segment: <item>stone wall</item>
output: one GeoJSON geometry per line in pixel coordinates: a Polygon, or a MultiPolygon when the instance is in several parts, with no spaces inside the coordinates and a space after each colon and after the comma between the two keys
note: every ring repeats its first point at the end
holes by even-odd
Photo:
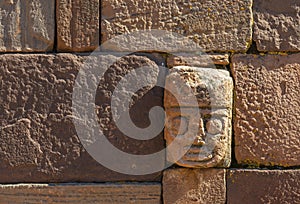
{"type": "MultiPolygon", "coordinates": [[[[0,203],[206,203],[300,203],[300,45],[300,2],[295,0],[189,0],[154,0],[150,1],[132,0],[53,0],[41,1],[1,0],[0,7],[0,203]],[[96,148],[95,152],[101,154],[95,157],[85,143],[91,144],[97,139],[86,129],[92,125],[92,118],[81,122],[74,113],[74,105],[84,108],[90,103],[89,99],[93,100],[97,123],[107,139],[113,146],[129,155],[137,155],[141,157],[165,150],[178,137],[174,152],[167,149],[165,157],[160,157],[156,172],[146,170],[157,168],[149,165],[139,165],[130,160],[124,160],[124,170],[117,171],[96,158],[109,158],[112,166],[123,163],[109,153],[96,148]],[[132,95],[129,114],[133,124],[140,128],[163,124],[165,128],[155,133],[155,137],[145,140],[133,139],[120,129],[113,113],[112,97],[119,84],[128,85],[130,80],[141,87],[137,91],[120,91],[122,96],[132,95]],[[108,67],[102,78],[85,71],[88,80],[78,86],[77,77],[82,69],[90,70],[87,62],[102,65],[98,68],[108,67]],[[88,98],[77,105],[74,101],[74,91],[79,87],[85,87],[86,92],[80,98],[88,98]],[[128,162],[134,170],[143,167],[147,174],[123,173],[128,162]],[[174,159],[181,152],[182,145],[187,142],[192,146],[182,158],[174,159]],[[166,114],[149,114],[152,107],[165,108],[166,114]],[[164,84],[165,90],[161,87],[141,86],[145,80],[151,84],[164,84]],[[151,67],[149,73],[139,73],[139,67],[151,67]],[[92,53],[100,44],[101,57],[92,53]],[[195,133],[189,124],[196,125],[195,133]],[[191,103],[190,97],[195,97],[195,103],[191,103]],[[159,69],[162,65],[170,70],[159,69]],[[132,72],[131,78],[125,78],[132,72]]],[[[122,109],[122,99],[116,99],[116,105],[122,109]]],[[[125,129],[130,123],[125,119],[125,129]]]]}

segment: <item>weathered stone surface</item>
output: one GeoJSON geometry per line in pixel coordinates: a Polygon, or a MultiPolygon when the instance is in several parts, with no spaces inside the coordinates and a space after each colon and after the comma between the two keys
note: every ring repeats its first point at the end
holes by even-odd
{"type": "Polygon", "coordinates": [[[300,2],[296,0],[289,0],[285,1],[277,0],[255,0],[254,3],[254,35],[253,37],[257,44],[258,51],[300,51],[300,15],[299,17],[300,9],[300,2]]]}
{"type": "MultiPolygon", "coordinates": [[[[78,72],[86,57],[68,54],[44,55],[32,54],[28,55],[0,55],[0,136],[1,140],[0,149],[0,183],[33,182],[68,182],[81,181],[85,182],[102,181],[142,180],[151,181],[160,179],[160,173],[142,176],[135,176],[125,175],[112,171],[97,163],[83,148],[74,126],[74,118],[72,112],[72,95],[74,83],[78,72]]],[[[101,96],[102,90],[100,86],[97,91],[96,104],[100,114],[99,121],[104,133],[111,142],[121,150],[133,154],[149,154],[164,148],[164,142],[162,134],[148,141],[140,141],[125,137],[115,126],[111,121],[109,102],[109,96],[101,96]],[[108,108],[102,111],[102,107],[108,108]]],[[[146,128],[149,124],[148,114],[151,105],[162,106],[163,96],[163,90],[154,88],[142,97],[142,93],[146,93],[146,89],[142,89],[136,97],[131,109],[130,115],[134,123],[146,128]]],[[[123,75],[137,66],[148,65],[155,66],[154,62],[143,56],[129,56],[118,60],[110,69],[104,79],[108,80],[107,76],[110,76],[111,83],[106,83],[109,92],[113,90],[117,81],[121,79],[123,75]]],[[[100,57],[94,61],[100,60],[107,66],[119,58],[109,55],[100,57]]],[[[98,81],[90,74],[89,80],[86,84],[88,90],[94,82],[97,88],[98,81]]],[[[83,125],[82,129],[89,128],[83,125]]]]}
{"type": "Polygon", "coordinates": [[[56,0],[57,4],[56,6],[57,22],[57,35],[58,51],[77,51],[75,52],[83,51],[92,51],[96,49],[99,45],[99,15],[100,5],[99,0],[85,0],[87,1],[74,0],[70,1],[66,0],[56,0]]]}
{"type": "Polygon", "coordinates": [[[299,83],[300,75],[300,54],[295,54],[286,56],[274,55],[267,55],[263,56],[251,55],[234,55],[232,62],[232,70],[236,85],[235,110],[236,116],[234,120],[235,140],[235,151],[237,162],[245,164],[291,166],[300,165],[300,139],[299,134],[300,128],[299,119],[300,111],[299,107],[300,95],[299,83]]]}
{"type": "Polygon", "coordinates": [[[217,166],[226,167],[230,166],[231,138],[232,96],[233,88],[233,84],[228,72],[224,70],[209,69],[203,68],[181,67],[174,67],[170,72],[166,79],[166,88],[164,102],[167,117],[165,131],[165,138],[168,146],[172,144],[177,148],[171,149],[167,149],[167,160],[170,162],[176,162],[178,165],[188,167],[197,167],[204,168],[217,166]],[[191,98],[194,97],[194,102],[191,98]]]}
{"type": "Polygon", "coordinates": [[[227,174],[227,203],[231,204],[235,204],[243,203],[247,204],[260,203],[274,203],[291,204],[295,204],[300,202],[300,170],[244,170],[230,170],[227,174]]]}
{"type": "MultiPolygon", "coordinates": [[[[200,47],[206,51],[226,51],[230,50],[241,51],[246,51],[251,40],[252,10],[251,12],[252,0],[240,1],[225,0],[213,1],[200,1],[169,0],[162,2],[157,0],[153,1],[113,0],[115,1],[104,0],[102,3],[102,9],[101,13],[102,17],[101,26],[102,43],[112,38],[117,35],[128,33],[135,31],[159,29],[171,31],[182,35],[194,40],[200,47]]],[[[146,37],[138,35],[135,37],[130,37],[127,45],[123,45],[119,44],[118,47],[110,47],[113,49],[136,50],[129,44],[146,37]]],[[[155,39],[151,38],[152,44],[167,43],[171,39],[155,39]]]]}
{"type": "Polygon", "coordinates": [[[156,183],[136,184],[124,183],[126,184],[65,184],[61,185],[57,184],[32,184],[10,185],[0,185],[0,203],[12,203],[17,204],[30,203],[34,204],[43,203],[51,203],[55,204],[66,203],[80,203],[84,204],[89,203],[99,203],[103,204],[116,203],[140,203],[159,204],[161,195],[161,185],[156,183]]]}
{"type": "Polygon", "coordinates": [[[185,169],[181,168],[179,169],[171,169],[164,171],[163,176],[163,199],[165,204],[184,204],[213,203],[220,204],[226,202],[226,189],[225,174],[225,170],[221,169],[185,169]]]}
{"type": "Polygon", "coordinates": [[[215,54],[199,55],[195,55],[184,53],[180,53],[182,54],[177,54],[169,56],[167,59],[167,66],[170,68],[177,66],[186,66],[203,67],[214,68],[216,64],[217,65],[228,65],[229,63],[229,55],[227,54],[215,54]]]}
{"type": "Polygon", "coordinates": [[[0,3],[0,52],[39,52],[50,51],[53,49],[54,39],[55,26],[54,7],[55,3],[54,0],[47,1],[39,0],[26,1],[14,0],[2,0],[0,3]]]}

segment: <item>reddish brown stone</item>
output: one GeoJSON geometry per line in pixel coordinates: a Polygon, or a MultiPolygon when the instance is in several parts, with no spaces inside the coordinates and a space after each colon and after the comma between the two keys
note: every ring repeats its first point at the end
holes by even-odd
{"type": "Polygon", "coordinates": [[[134,184],[127,183],[123,184],[66,184],[62,185],[56,184],[32,184],[10,185],[0,185],[0,203],[12,203],[16,204],[31,203],[31,204],[46,203],[58,204],[65,203],[79,204],[88,203],[99,203],[103,204],[118,203],[140,203],[159,204],[161,195],[161,185],[156,183],[140,184],[134,184]]]}
{"type": "Polygon", "coordinates": [[[182,168],[178,169],[173,169],[165,170],[163,176],[163,199],[165,204],[187,204],[210,203],[215,203],[217,204],[226,202],[226,189],[225,174],[225,170],[221,169],[193,169],[182,168]]]}
{"type": "Polygon", "coordinates": [[[266,203],[295,204],[300,203],[300,170],[244,170],[230,170],[227,174],[227,204],[238,204],[242,203],[246,204],[261,203],[263,204],[266,203]]]}
{"type": "Polygon", "coordinates": [[[300,51],[300,18],[299,14],[300,10],[300,2],[296,0],[255,0],[253,5],[254,19],[254,35],[253,37],[257,44],[258,51],[300,51]]]}
{"type": "MultiPolygon", "coordinates": [[[[35,182],[68,182],[81,181],[85,182],[102,181],[120,181],[129,180],[156,181],[160,179],[160,173],[142,176],[133,176],[120,174],[110,170],[97,163],[83,148],[73,124],[72,105],[72,96],[74,81],[85,57],[68,54],[44,55],[32,54],[28,55],[0,55],[0,62],[0,136],[1,140],[0,149],[0,183],[35,182]]],[[[105,127],[104,132],[110,142],[123,151],[133,154],[149,154],[165,148],[162,133],[151,140],[141,141],[128,138],[118,130],[112,122],[110,112],[104,111],[100,118],[100,127],[105,127]]],[[[154,62],[143,56],[128,56],[117,61],[108,71],[110,81],[104,80],[103,85],[99,87],[96,101],[100,113],[102,107],[108,107],[109,97],[101,97],[105,85],[108,85],[107,93],[111,93],[117,82],[128,71],[143,65],[156,66],[154,62]]],[[[132,106],[131,115],[133,122],[142,127],[149,126],[148,112],[152,105],[162,106],[163,96],[163,91],[155,88],[151,90],[143,88],[135,98],[135,102],[132,106]]],[[[118,58],[114,56],[107,55],[96,60],[102,60],[108,65],[118,58]]],[[[91,77],[88,84],[99,83],[91,77]]]]}
{"type": "Polygon", "coordinates": [[[248,164],[263,165],[295,166],[300,165],[300,139],[299,135],[300,127],[299,118],[300,112],[300,91],[299,87],[300,81],[300,54],[294,54],[285,56],[275,55],[267,55],[263,56],[251,55],[235,55],[232,59],[232,69],[236,84],[235,113],[234,125],[235,135],[235,152],[238,163],[248,164]]]}
{"type": "Polygon", "coordinates": [[[85,1],[75,0],[70,1],[64,0],[56,0],[57,27],[57,35],[58,51],[77,51],[75,52],[83,51],[92,51],[96,49],[99,45],[99,13],[100,5],[99,0],[83,0],[85,1]]]}

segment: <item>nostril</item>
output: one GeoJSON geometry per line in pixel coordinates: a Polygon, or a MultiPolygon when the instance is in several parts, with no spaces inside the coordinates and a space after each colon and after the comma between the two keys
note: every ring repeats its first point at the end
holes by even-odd
{"type": "Polygon", "coordinates": [[[205,142],[201,136],[196,136],[196,137],[193,144],[199,146],[201,146],[205,144],[205,142]]]}

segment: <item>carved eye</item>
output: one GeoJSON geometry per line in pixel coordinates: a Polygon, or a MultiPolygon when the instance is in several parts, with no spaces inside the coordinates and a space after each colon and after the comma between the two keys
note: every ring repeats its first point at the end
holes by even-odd
{"type": "Polygon", "coordinates": [[[179,116],[172,119],[172,121],[170,131],[171,129],[171,134],[174,136],[180,135],[184,135],[187,132],[188,128],[188,119],[185,117],[179,116]]]}
{"type": "Polygon", "coordinates": [[[206,126],[207,132],[210,134],[214,134],[212,135],[218,134],[222,132],[223,126],[222,121],[219,119],[212,119],[208,121],[207,121],[206,126]]]}

